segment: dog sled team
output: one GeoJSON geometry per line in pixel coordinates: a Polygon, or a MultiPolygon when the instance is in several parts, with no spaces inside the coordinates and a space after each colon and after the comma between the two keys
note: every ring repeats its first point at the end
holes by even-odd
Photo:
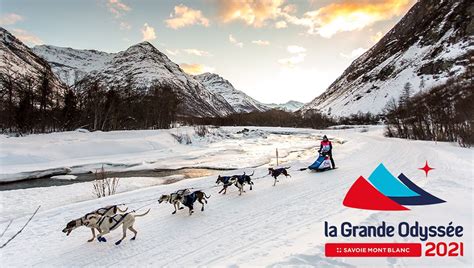
{"type": "MultiPolygon", "coordinates": [[[[84,226],[91,229],[92,234],[92,238],[86,241],[91,242],[96,238],[100,242],[107,242],[105,235],[121,226],[123,234],[121,239],[114,243],[118,246],[126,237],[128,229],[134,234],[131,240],[136,240],[137,232],[133,226],[135,222],[136,218],[145,216],[149,213],[150,209],[140,215],[133,211],[128,212],[128,208],[121,209],[119,205],[112,205],[106,207],[100,208],[92,212],[88,213],[82,217],[68,222],[62,231],[67,236],[75,229],[79,227],[84,226]],[[97,237],[96,230],[98,231],[97,237]]],[[[201,211],[204,211],[204,207],[210,197],[201,190],[191,191],[191,189],[182,189],[172,193],[161,195],[158,200],[158,204],[165,203],[173,204],[174,210],[172,214],[187,207],[189,215],[194,214],[194,204],[197,200],[201,205],[201,211]]],[[[325,134],[318,151],[319,155],[315,162],[307,168],[300,169],[300,171],[307,169],[318,171],[323,171],[336,168],[332,156],[332,145],[325,134]]],[[[248,184],[251,191],[254,184],[251,177],[255,174],[247,175],[244,171],[243,175],[222,176],[218,175],[216,182],[216,186],[222,185],[222,189],[217,193],[222,194],[226,194],[228,187],[234,185],[239,190],[239,196],[246,192],[243,187],[248,184]]],[[[273,186],[275,186],[280,176],[291,177],[288,171],[289,167],[273,168],[269,167],[268,174],[274,179],[273,186]]]]}

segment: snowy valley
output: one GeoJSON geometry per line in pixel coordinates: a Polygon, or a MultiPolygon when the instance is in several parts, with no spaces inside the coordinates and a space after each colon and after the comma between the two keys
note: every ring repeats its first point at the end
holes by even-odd
{"type": "MultiPolygon", "coordinates": [[[[37,205],[42,205],[40,211],[23,233],[2,250],[2,263],[7,266],[77,266],[114,265],[179,266],[206,266],[217,267],[238,265],[243,267],[300,265],[323,266],[357,266],[366,263],[366,258],[324,258],[324,243],[345,241],[325,237],[323,231],[324,221],[336,224],[349,220],[355,224],[379,224],[381,220],[392,223],[402,220],[412,223],[418,221],[424,224],[446,224],[453,220],[455,225],[472,226],[472,217],[464,212],[473,210],[471,199],[472,190],[472,150],[459,148],[450,143],[440,143],[383,138],[381,127],[357,127],[348,129],[320,130],[269,128],[252,128],[244,135],[241,128],[222,128],[205,139],[193,138],[193,144],[179,146],[171,141],[171,131],[114,132],[106,133],[62,133],[13,138],[1,137],[18,146],[2,146],[1,155],[10,157],[10,162],[1,167],[14,172],[29,170],[34,167],[61,166],[66,163],[86,166],[105,158],[115,163],[140,163],[139,168],[198,166],[233,167],[237,170],[217,172],[222,175],[254,173],[254,188],[239,196],[236,188],[229,188],[227,195],[218,194],[219,187],[215,187],[216,174],[193,179],[186,179],[163,185],[164,178],[128,178],[121,181],[121,190],[116,195],[99,199],[93,197],[90,183],[77,183],[64,186],[21,189],[1,192],[2,202],[0,226],[3,230],[10,220],[14,220],[4,237],[10,237],[26,220],[37,205]],[[448,202],[442,204],[411,208],[404,212],[381,212],[366,210],[356,210],[342,206],[344,195],[359,175],[368,176],[381,161],[394,173],[403,172],[420,186],[448,202]],[[113,244],[122,234],[116,230],[106,236],[110,242],[86,242],[90,237],[90,231],[82,227],[65,236],[61,231],[67,222],[102,206],[126,203],[130,210],[146,205],[139,213],[150,207],[152,212],[136,221],[137,241],[126,240],[119,247],[113,244]],[[160,195],[185,188],[201,189],[211,196],[203,212],[197,210],[192,217],[184,210],[172,215],[172,205],[156,202],[160,195]],[[320,173],[298,170],[313,162],[320,138],[325,133],[334,141],[337,170],[320,173]],[[274,156],[276,147],[280,149],[280,165],[289,166],[291,177],[283,178],[273,187],[273,180],[268,176],[267,167],[276,165],[274,156]],[[436,169],[427,176],[418,169],[426,159],[436,169]],[[22,253],[27,246],[30,256],[24,259],[22,253]],[[78,147],[96,149],[81,151],[88,154],[79,154],[78,147]],[[440,223],[438,215],[442,215],[448,222],[440,223]],[[30,151],[31,143],[41,147],[30,151]],[[35,139],[43,140],[42,146],[36,143],[35,139]],[[32,155],[34,150],[45,154],[32,155]]],[[[427,267],[432,265],[433,258],[378,258],[369,260],[378,267],[408,266],[427,267]]],[[[436,262],[445,266],[465,267],[472,263],[472,255],[461,257],[445,258],[436,262]]],[[[467,245],[472,233],[472,228],[466,228],[462,239],[467,245]]],[[[411,242],[401,238],[394,238],[390,242],[411,242]]]]}

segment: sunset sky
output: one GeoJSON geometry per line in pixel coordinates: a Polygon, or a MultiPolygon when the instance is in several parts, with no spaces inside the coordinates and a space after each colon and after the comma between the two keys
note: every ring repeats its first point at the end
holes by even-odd
{"type": "Polygon", "coordinates": [[[110,52],[118,52],[144,40],[149,41],[189,73],[215,72],[227,79],[238,89],[263,102],[285,102],[291,99],[307,102],[323,92],[331,82],[335,80],[354,59],[378,41],[408,10],[416,2],[412,0],[383,0],[367,1],[343,0],[335,1],[321,0],[277,1],[251,0],[226,1],[210,0],[188,1],[120,0],[0,0],[0,25],[10,31],[28,45],[48,44],[83,49],[95,49],[110,52]]]}

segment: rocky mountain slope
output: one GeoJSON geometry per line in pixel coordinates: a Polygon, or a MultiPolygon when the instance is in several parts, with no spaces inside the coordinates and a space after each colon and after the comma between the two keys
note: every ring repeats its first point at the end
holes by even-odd
{"type": "Polygon", "coordinates": [[[285,103],[277,104],[276,103],[266,104],[265,105],[273,109],[279,109],[291,112],[297,111],[298,110],[304,106],[304,103],[292,100],[289,101],[285,103]]]}
{"type": "Polygon", "coordinates": [[[17,78],[26,77],[31,78],[34,84],[39,83],[43,76],[46,75],[53,89],[57,93],[62,94],[65,89],[64,85],[53,73],[47,61],[35,54],[32,50],[4,28],[0,27],[0,74],[17,78]]]}
{"type": "Polygon", "coordinates": [[[327,114],[335,116],[345,116],[360,112],[381,113],[387,102],[391,99],[398,100],[404,87],[408,82],[414,93],[447,83],[448,79],[462,75],[467,71],[467,67],[472,61],[474,47],[473,43],[474,27],[473,19],[474,9],[474,2],[467,0],[447,0],[441,1],[419,0],[407,13],[378,43],[352,63],[337,80],[333,82],[325,92],[306,105],[300,110],[304,113],[313,109],[317,109],[327,114]]]}
{"type": "Polygon", "coordinates": [[[229,81],[216,74],[212,73],[204,73],[199,75],[194,76],[194,78],[203,84],[207,90],[214,94],[222,96],[233,108],[237,113],[246,113],[256,111],[263,111],[268,110],[268,107],[252,98],[243,92],[236,89],[233,86],[229,81]]]}
{"type": "Polygon", "coordinates": [[[154,84],[172,86],[182,98],[181,113],[186,115],[209,116],[224,116],[235,112],[231,105],[221,96],[211,93],[199,82],[190,75],[186,74],[182,69],[165,55],[148,42],[143,42],[117,53],[108,53],[92,50],[81,50],[42,45],[34,47],[33,51],[48,61],[57,75],[67,83],[71,85],[86,76],[92,79],[97,79],[102,82],[105,87],[117,87],[124,86],[130,83],[135,90],[145,90],[154,84]]]}

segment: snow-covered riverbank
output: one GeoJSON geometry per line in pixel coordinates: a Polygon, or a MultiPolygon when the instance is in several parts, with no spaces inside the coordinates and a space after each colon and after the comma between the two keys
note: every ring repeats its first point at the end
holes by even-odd
{"type": "Polygon", "coordinates": [[[164,169],[188,167],[234,168],[242,168],[262,165],[268,163],[274,155],[275,149],[278,148],[281,157],[316,146],[319,138],[318,132],[313,130],[298,130],[279,128],[252,128],[247,132],[242,132],[243,128],[226,128],[210,129],[210,133],[205,137],[199,137],[192,128],[184,127],[179,129],[159,130],[96,132],[66,132],[38,135],[31,135],[24,137],[8,137],[4,135],[0,136],[0,181],[13,181],[22,179],[35,178],[51,174],[72,173],[79,173],[93,171],[103,165],[107,171],[123,171],[153,169],[164,169]],[[192,144],[180,144],[172,135],[189,136],[192,144]],[[287,135],[292,133],[296,135],[287,135]]]}

